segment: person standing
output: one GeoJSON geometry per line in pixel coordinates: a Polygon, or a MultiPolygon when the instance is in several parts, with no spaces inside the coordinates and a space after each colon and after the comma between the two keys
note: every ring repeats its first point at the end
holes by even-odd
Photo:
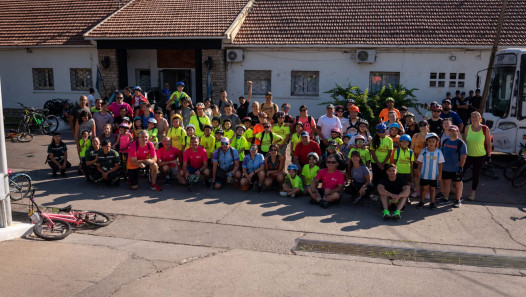
{"type": "Polygon", "coordinates": [[[453,103],[449,100],[444,100],[442,106],[442,112],[440,116],[440,118],[452,118],[452,124],[458,126],[461,131],[464,127],[464,125],[462,120],[458,114],[454,111],[451,110],[452,104],[453,103]]]}
{"type": "Polygon", "coordinates": [[[370,150],[371,154],[371,165],[373,173],[373,183],[376,187],[379,181],[385,176],[385,165],[389,163],[391,155],[393,151],[393,143],[392,139],[386,136],[386,132],[387,128],[385,124],[381,123],[376,126],[377,133],[373,138],[371,142],[370,150]]]}
{"type": "Polygon", "coordinates": [[[331,131],[334,129],[341,129],[342,128],[340,120],[334,115],[335,109],[334,104],[329,104],[326,109],[326,115],[321,116],[318,121],[316,126],[318,133],[320,137],[320,145],[321,153],[324,154],[326,150],[328,143],[328,139],[331,138],[331,131]]]}
{"type": "Polygon", "coordinates": [[[190,118],[189,123],[193,125],[195,128],[195,135],[199,137],[200,138],[204,136],[204,127],[211,124],[210,119],[205,115],[204,110],[205,107],[203,103],[200,102],[196,104],[196,114],[192,115],[190,118]]]}
{"type": "Polygon", "coordinates": [[[233,102],[227,98],[228,96],[226,89],[222,89],[220,92],[220,100],[217,105],[219,109],[220,114],[224,114],[225,112],[225,106],[228,105],[231,107],[233,106],[233,102]]]}
{"type": "Polygon", "coordinates": [[[379,121],[381,122],[385,122],[389,120],[388,115],[390,111],[395,111],[397,115],[397,118],[400,119],[401,117],[401,115],[398,109],[394,108],[394,100],[392,97],[388,97],[386,100],[386,108],[385,108],[380,112],[379,117],[379,121]]]}
{"type": "Polygon", "coordinates": [[[478,112],[471,112],[471,124],[466,127],[464,132],[467,149],[467,157],[464,168],[466,169],[472,166],[473,177],[472,184],[472,189],[470,194],[467,199],[471,201],[475,200],[475,196],[479,181],[480,170],[483,164],[490,161],[491,153],[491,147],[490,132],[488,127],[482,124],[482,115],[478,112]]]}
{"type": "Polygon", "coordinates": [[[104,127],[108,124],[112,125],[113,127],[114,122],[114,118],[108,112],[108,105],[107,101],[103,101],[101,104],[101,109],[99,112],[95,112],[93,115],[93,120],[95,121],[96,133],[97,136],[100,136],[104,134],[104,127]]]}
{"type": "Polygon", "coordinates": [[[267,101],[263,103],[260,108],[262,112],[266,113],[270,122],[273,124],[274,122],[273,118],[274,116],[278,111],[278,106],[274,103],[272,101],[273,97],[271,92],[267,92],[265,96],[266,100],[267,101]]]}
{"type": "Polygon", "coordinates": [[[94,107],[95,105],[96,100],[95,96],[95,92],[94,88],[90,88],[89,90],[89,94],[87,95],[88,105],[88,106],[90,109],[94,107]]]}
{"type": "Polygon", "coordinates": [[[466,125],[469,117],[469,102],[467,98],[465,96],[465,91],[461,92],[460,96],[456,102],[455,107],[456,107],[456,111],[459,116],[461,119],[464,125],[466,125]]]}
{"type": "Polygon", "coordinates": [[[459,131],[458,126],[452,125],[448,127],[449,134],[449,138],[444,140],[441,146],[445,161],[443,168],[442,179],[443,191],[445,199],[449,199],[449,193],[452,181],[455,188],[456,197],[454,207],[458,208],[461,207],[461,200],[463,189],[462,175],[467,155],[467,147],[464,141],[459,138],[459,131]]]}
{"type": "Polygon", "coordinates": [[[319,156],[321,155],[321,151],[319,145],[315,141],[311,140],[308,132],[304,130],[301,134],[301,142],[297,144],[294,153],[293,163],[297,165],[299,168],[303,168],[303,166],[309,163],[309,153],[315,152],[319,156]]]}
{"type": "Polygon", "coordinates": [[[475,91],[475,95],[470,99],[469,104],[470,110],[470,114],[475,111],[481,112],[480,111],[480,106],[482,99],[482,98],[480,95],[480,90],[478,87],[475,91]]]}
{"type": "Polygon", "coordinates": [[[240,119],[242,119],[247,116],[248,112],[248,106],[249,106],[252,94],[252,83],[251,81],[247,81],[248,87],[248,95],[246,100],[244,96],[240,96],[239,99],[239,104],[240,104],[236,111],[236,113],[240,119]]]}
{"type": "Polygon", "coordinates": [[[303,131],[309,132],[308,133],[310,138],[313,138],[316,127],[316,123],[314,119],[310,116],[308,114],[308,110],[307,106],[303,105],[301,105],[299,110],[301,115],[297,116],[296,116],[293,126],[294,124],[295,127],[296,123],[301,122],[303,125],[303,131]]]}
{"type": "Polygon", "coordinates": [[[438,185],[438,181],[442,179],[442,173],[443,163],[445,162],[443,154],[441,150],[437,148],[437,144],[439,141],[439,136],[435,133],[428,133],[426,136],[426,148],[423,149],[418,157],[418,167],[417,172],[420,172],[420,186],[422,187],[420,201],[416,208],[421,209],[424,205],[425,195],[427,191],[429,191],[430,201],[429,207],[432,211],[436,208],[435,201],[435,192],[438,185]]]}
{"type": "Polygon", "coordinates": [[[222,125],[226,119],[229,119],[234,127],[241,124],[241,120],[240,120],[239,116],[233,113],[233,105],[229,103],[226,103],[224,106],[224,113],[220,116],[221,122],[222,125]]]}

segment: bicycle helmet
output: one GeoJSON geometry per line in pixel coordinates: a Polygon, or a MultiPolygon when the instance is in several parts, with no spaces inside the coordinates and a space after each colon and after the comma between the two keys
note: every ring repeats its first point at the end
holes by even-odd
{"type": "Polygon", "coordinates": [[[124,117],[122,117],[122,121],[125,121],[130,122],[130,118],[126,116],[124,117]]]}
{"type": "Polygon", "coordinates": [[[252,122],[252,119],[250,117],[247,117],[243,118],[242,122],[244,123],[247,122],[252,122]]]}
{"type": "Polygon", "coordinates": [[[381,123],[379,123],[376,127],[377,132],[379,130],[386,130],[387,128],[387,126],[385,124],[381,123]]]}
{"type": "Polygon", "coordinates": [[[285,117],[285,113],[281,111],[280,111],[276,113],[276,117],[279,118],[284,118],[285,117]]]}
{"type": "Polygon", "coordinates": [[[315,152],[311,152],[308,154],[308,158],[312,157],[311,156],[315,158],[316,162],[320,161],[319,160],[319,155],[315,152]]]}
{"type": "Polygon", "coordinates": [[[188,124],[185,129],[186,130],[190,129],[188,128],[193,128],[195,131],[195,126],[192,124],[188,124]]]}
{"type": "Polygon", "coordinates": [[[355,143],[356,141],[357,140],[364,140],[365,142],[365,137],[363,135],[359,134],[355,136],[355,143]]]}
{"type": "Polygon", "coordinates": [[[245,126],[241,125],[237,125],[236,128],[236,132],[238,129],[242,129],[243,131],[247,131],[246,130],[245,126]]]}
{"type": "Polygon", "coordinates": [[[142,93],[142,88],[138,85],[134,87],[134,91],[137,90],[141,91],[142,93]]]}
{"type": "Polygon", "coordinates": [[[129,129],[129,125],[126,123],[121,123],[119,126],[119,128],[122,128],[129,129]]]}
{"type": "Polygon", "coordinates": [[[183,86],[184,87],[185,86],[184,82],[180,81],[176,83],[176,86],[183,86]]]}
{"type": "Polygon", "coordinates": [[[217,129],[215,132],[215,134],[219,134],[224,135],[224,131],[221,129],[217,129]]]}
{"type": "Polygon", "coordinates": [[[443,110],[441,105],[437,105],[439,104],[436,105],[432,107],[431,108],[432,111],[438,110],[441,111],[443,110]]]}
{"type": "Polygon", "coordinates": [[[411,142],[412,141],[411,137],[407,134],[402,134],[404,135],[400,136],[399,140],[400,142],[403,141],[407,141],[411,142]]]}
{"type": "Polygon", "coordinates": [[[289,166],[288,164],[287,170],[293,170],[298,171],[298,166],[295,164],[290,164],[289,166]]]}
{"type": "Polygon", "coordinates": [[[172,121],[176,118],[180,120],[181,122],[183,120],[181,115],[177,114],[174,114],[171,118],[172,121]]]}
{"type": "Polygon", "coordinates": [[[331,133],[335,132],[333,133],[337,133],[341,134],[341,130],[338,128],[333,128],[331,131],[331,133]]]}
{"type": "Polygon", "coordinates": [[[353,103],[354,105],[355,101],[354,99],[347,99],[347,101],[345,102],[349,103],[353,103]]]}
{"type": "Polygon", "coordinates": [[[148,120],[148,124],[149,123],[157,124],[157,120],[153,118],[149,118],[148,120]]]}
{"type": "Polygon", "coordinates": [[[369,126],[369,124],[367,120],[363,119],[361,119],[358,124],[358,126],[362,124],[365,124],[368,128],[369,126]]]}
{"type": "Polygon", "coordinates": [[[386,104],[388,102],[394,102],[395,101],[392,97],[388,97],[386,100],[386,104]]]}
{"type": "Polygon", "coordinates": [[[394,128],[396,128],[400,130],[400,125],[397,123],[392,123],[389,125],[389,129],[394,128]]]}
{"type": "Polygon", "coordinates": [[[358,106],[354,105],[350,108],[350,110],[348,111],[360,112],[360,110],[358,106]]]}
{"type": "Polygon", "coordinates": [[[351,139],[352,138],[352,134],[346,134],[342,137],[344,138],[348,138],[351,139]]]}
{"type": "Polygon", "coordinates": [[[436,133],[432,132],[431,133],[427,133],[427,134],[425,138],[426,142],[429,138],[436,138],[438,142],[439,138],[438,135],[436,133]]]}
{"type": "Polygon", "coordinates": [[[188,183],[191,185],[195,184],[199,182],[199,178],[198,176],[194,174],[190,174],[188,177],[188,183]]]}
{"type": "Polygon", "coordinates": [[[133,118],[135,119],[133,120],[134,122],[138,120],[141,120],[142,122],[142,118],[138,116],[133,118]]]}
{"type": "Polygon", "coordinates": [[[331,146],[337,146],[338,144],[335,140],[332,140],[328,141],[327,147],[328,145],[328,147],[331,146]]]}

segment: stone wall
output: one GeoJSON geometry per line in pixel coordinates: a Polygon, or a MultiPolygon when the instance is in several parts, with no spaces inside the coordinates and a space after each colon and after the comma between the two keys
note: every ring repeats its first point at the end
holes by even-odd
{"type": "Polygon", "coordinates": [[[102,77],[103,83],[100,90],[104,93],[100,96],[110,95],[113,91],[118,89],[119,81],[116,51],[115,49],[98,49],[98,53],[99,69],[102,77]],[[106,56],[109,57],[110,63],[108,68],[103,67],[100,63],[106,56]]]}
{"type": "Polygon", "coordinates": [[[203,90],[202,88],[203,96],[206,100],[207,92],[207,68],[204,62],[210,57],[212,58],[213,62],[213,66],[210,71],[212,83],[212,98],[214,102],[218,102],[220,97],[220,89],[227,89],[226,74],[226,63],[224,50],[218,50],[202,49],[202,56],[203,90]]]}

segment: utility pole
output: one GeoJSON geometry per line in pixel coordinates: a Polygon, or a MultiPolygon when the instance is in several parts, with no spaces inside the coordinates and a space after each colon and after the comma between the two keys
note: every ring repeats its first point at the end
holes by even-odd
{"type": "Polygon", "coordinates": [[[9,191],[8,180],[8,174],[6,153],[5,142],[3,114],[2,100],[1,89],[1,79],[0,81],[0,228],[5,228],[11,225],[12,221],[10,198],[8,195],[9,191]]]}
{"type": "Polygon", "coordinates": [[[484,86],[482,98],[479,110],[480,113],[483,114],[485,107],[489,89],[489,85],[491,77],[493,66],[495,54],[497,50],[500,39],[501,32],[504,16],[507,6],[507,0],[503,0],[500,14],[497,26],[497,28],[491,53],[490,56],[488,68],[484,86]]]}

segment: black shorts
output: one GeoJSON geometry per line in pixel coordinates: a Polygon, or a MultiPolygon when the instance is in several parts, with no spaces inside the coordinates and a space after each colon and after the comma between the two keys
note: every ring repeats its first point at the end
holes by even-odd
{"type": "Polygon", "coordinates": [[[419,163],[415,162],[413,164],[413,169],[418,169],[418,164],[419,163]]]}
{"type": "Polygon", "coordinates": [[[424,179],[420,179],[420,186],[429,186],[435,188],[438,186],[438,181],[436,180],[430,180],[424,179]]]}
{"type": "Polygon", "coordinates": [[[411,178],[411,174],[404,174],[398,173],[398,175],[403,181],[406,185],[409,185],[411,178]]]}
{"type": "Polygon", "coordinates": [[[147,170],[148,173],[149,166],[148,165],[143,169],[139,168],[135,169],[128,169],[127,172],[129,186],[134,186],[138,185],[139,181],[139,175],[141,170],[147,170]]]}
{"type": "MultiPolygon", "coordinates": [[[[320,196],[321,197],[323,198],[325,194],[325,190],[322,188],[317,188],[317,190],[320,196]]],[[[340,202],[341,200],[341,195],[340,193],[340,197],[337,201],[331,202],[329,203],[333,204],[336,204],[340,202]]]]}
{"type": "Polygon", "coordinates": [[[451,172],[443,171],[442,174],[442,179],[445,180],[451,180],[454,182],[462,182],[462,176],[458,174],[455,172],[451,172]]]}

